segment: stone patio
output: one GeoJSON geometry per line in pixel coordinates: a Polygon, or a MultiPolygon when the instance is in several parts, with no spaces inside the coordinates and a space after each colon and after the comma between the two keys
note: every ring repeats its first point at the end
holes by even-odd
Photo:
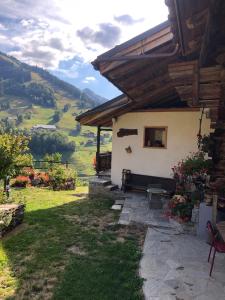
{"type": "Polygon", "coordinates": [[[148,200],[144,194],[140,193],[125,193],[126,197],[120,217],[119,224],[128,225],[132,223],[139,223],[155,227],[174,230],[177,232],[183,231],[182,227],[178,223],[172,222],[167,218],[163,216],[163,212],[161,209],[153,210],[149,208],[148,200]]]}
{"type": "Polygon", "coordinates": [[[120,224],[128,225],[133,222],[145,224],[149,226],[146,237],[143,250],[143,256],[140,263],[140,276],[144,278],[143,292],[146,300],[218,300],[225,299],[225,255],[217,253],[213,273],[210,279],[209,274],[210,265],[207,261],[209,246],[205,241],[200,239],[193,235],[184,233],[183,227],[177,223],[170,220],[163,216],[162,210],[150,210],[147,199],[143,194],[128,193],[124,204],[119,221],[120,224]]]}
{"type": "Polygon", "coordinates": [[[146,300],[190,300],[194,299],[199,300],[218,300],[225,299],[225,255],[217,253],[211,279],[209,276],[210,265],[207,261],[209,246],[203,241],[193,236],[185,234],[174,234],[170,232],[161,231],[160,229],[155,230],[149,227],[146,237],[143,252],[143,256],[140,265],[140,276],[145,279],[143,289],[146,300]]]}

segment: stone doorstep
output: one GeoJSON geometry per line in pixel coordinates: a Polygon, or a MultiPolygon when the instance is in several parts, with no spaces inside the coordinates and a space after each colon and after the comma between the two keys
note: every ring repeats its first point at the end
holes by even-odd
{"type": "Polygon", "coordinates": [[[115,200],[115,205],[124,205],[125,200],[119,199],[121,200],[115,200]]]}
{"type": "Polygon", "coordinates": [[[111,184],[111,180],[107,180],[96,178],[97,179],[93,179],[89,181],[89,184],[96,185],[106,186],[111,184]]]}
{"type": "Polygon", "coordinates": [[[118,223],[122,225],[129,225],[130,221],[130,215],[131,214],[127,213],[122,212],[119,219],[118,223]]]}
{"type": "Polygon", "coordinates": [[[118,189],[118,185],[108,184],[110,185],[105,185],[106,190],[113,191],[118,189]]]}
{"type": "Polygon", "coordinates": [[[122,205],[118,205],[114,204],[111,208],[111,209],[116,210],[121,210],[122,209],[122,205]]]}

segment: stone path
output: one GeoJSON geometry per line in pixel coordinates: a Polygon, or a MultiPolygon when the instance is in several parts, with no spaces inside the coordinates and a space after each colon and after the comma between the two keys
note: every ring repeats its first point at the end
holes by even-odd
{"type": "Polygon", "coordinates": [[[206,242],[192,235],[183,233],[183,227],[177,223],[164,218],[161,210],[150,210],[147,199],[144,195],[131,193],[127,195],[119,221],[120,224],[128,225],[133,222],[145,224],[149,226],[146,237],[143,252],[143,256],[140,263],[140,276],[144,278],[143,292],[146,300],[218,300],[225,299],[225,254],[216,254],[215,263],[213,273],[210,279],[209,274],[210,265],[207,261],[209,246],[206,242]]]}
{"type": "Polygon", "coordinates": [[[196,237],[190,235],[184,234],[177,235],[165,233],[165,231],[158,229],[149,228],[147,234],[143,251],[143,257],[140,264],[140,276],[145,279],[143,289],[146,300],[190,300],[194,299],[199,300],[218,300],[225,299],[225,254],[217,254],[216,257],[212,277],[209,277],[209,273],[210,265],[207,261],[209,246],[204,241],[200,240],[196,237]]]}
{"type": "Polygon", "coordinates": [[[149,207],[148,199],[142,194],[138,193],[129,193],[125,194],[127,197],[125,200],[123,208],[120,216],[119,223],[119,224],[128,225],[133,222],[161,228],[168,228],[176,230],[176,232],[182,230],[179,225],[172,222],[167,218],[163,216],[163,211],[159,209],[155,210],[151,210],[149,207]]]}

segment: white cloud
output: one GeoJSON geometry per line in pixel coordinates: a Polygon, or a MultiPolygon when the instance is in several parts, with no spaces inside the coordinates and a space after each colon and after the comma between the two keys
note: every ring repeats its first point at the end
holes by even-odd
{"type": "Polygon", "coordinates": [[[9,30],[1,31],[1,39],[13,49],[10,53],[20,59],[27,63],[49,68],[57,69],[59,61],[70,59],[77,55],[83,58],[84,62],[89,62],[108,49],[135,36],[167,19],[167,9],[163,0],[139,0],[138,2],[125,0],[118,5],[117,1],[109,0],[97,0],[93,1],[87,0],[38,0],[34,1],[26,0],[1,0],[0,5],[0,30],[6,28],[10,24],[9,30]],[[76,34],[80,31],[85,28],[89,28],[91,33],[91,39],[86,43],[76,34]],[[116,29],[114,34],[105,42],[107,38],[107,28],[116,29]],[[101,30],[101,24],[110,24],[106,29],[106,26],[101,30]],[[117,33],[117,38],[113,35],[117,33]]]}
{"type": "Polygon", "coordinates": [[[87,76],[85,79],[85,80],[90,81],[95,81],[97,79],[95,77],[91,76],[87,76]]]}
{"type": "Polygon", "coordinates": [[[91,82],[97,81],[96,80],[96,78],[92,76],[88,76],[84,78],[85,79],[81,81],[84,83],[89,84],[91,82]]]}
{"type": "Polygon", "coordinates": [[[6,26],[0,23],[0,30],[2,31],[7,30],[6,26]]]}

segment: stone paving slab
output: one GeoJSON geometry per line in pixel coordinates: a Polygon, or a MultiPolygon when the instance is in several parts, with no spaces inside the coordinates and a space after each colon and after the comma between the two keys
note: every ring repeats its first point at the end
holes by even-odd
{"type": "Polygon", "coordinates": [[[111,209],[114,210],[121,210],[122,208],[122,206],[120,205],[115,204],[113,205],[112,205],[111,209]]]}
{"type": "Polygon", "coordinates": [[[118,205],[124,205],[125,199],[124,200],[122,199],[118,199],[120,200],[115,200],[115,204],[118,205]]]}
{"type": "Polygon", "coordinates": [[[145,224],[149,226],[144,244],[143,255],[140,265],[140,276],[145,279],[143,289],[146,300],[218,300],[225,299],[225,255],[217,253],[212,277],[209,277],[210,264],[207,261],[209,246],[205,241],[198,239],[198,237],[188,234],[184,234],[183,227],[175,221],[165,218],[161,210],[150,210],[147,198],[140,194],[129,193],[125,200],[119,221],[120,224],[128,225],[134,222],[145,224]]]}
{"type": "Polygon", "coordinates": [[[205,242],[192,235],[182,234],[173,234],[169,229],[168,233],[163,230],[149,228],[146,237],[143,252],[143,256],[140,265],[140,276],[145,279],[143,289],[146,300],[175,300],[179,299],[186,300],[218,300],[225,299],[225,254],[216,254],[215,264],[211,279],[209,276],[210,265],[207,260],[209,249],[209,245],[205,242]]]}
{"type": "Polygon", "coordinates": [[[122,211],[121,216],[120,214],[119,224],[124,224],[124,221],[127,225],[133,222],[139,223],[151,226],[159,227],[172,228],[177,231],[176,225],[171,223],[169,219],[163,216],[163,211],[158,209],[157,210],[153,210],[149,208],[149,204],[148,200],[143,194],[137,193],[126,193],[127,197],[125,200],[122,211]],[[128,222],[128,218],[126,215],[126,220],[123,219],[125,215],[123,213],[129,214],[129,223],[126,222],[128,222]]]}

